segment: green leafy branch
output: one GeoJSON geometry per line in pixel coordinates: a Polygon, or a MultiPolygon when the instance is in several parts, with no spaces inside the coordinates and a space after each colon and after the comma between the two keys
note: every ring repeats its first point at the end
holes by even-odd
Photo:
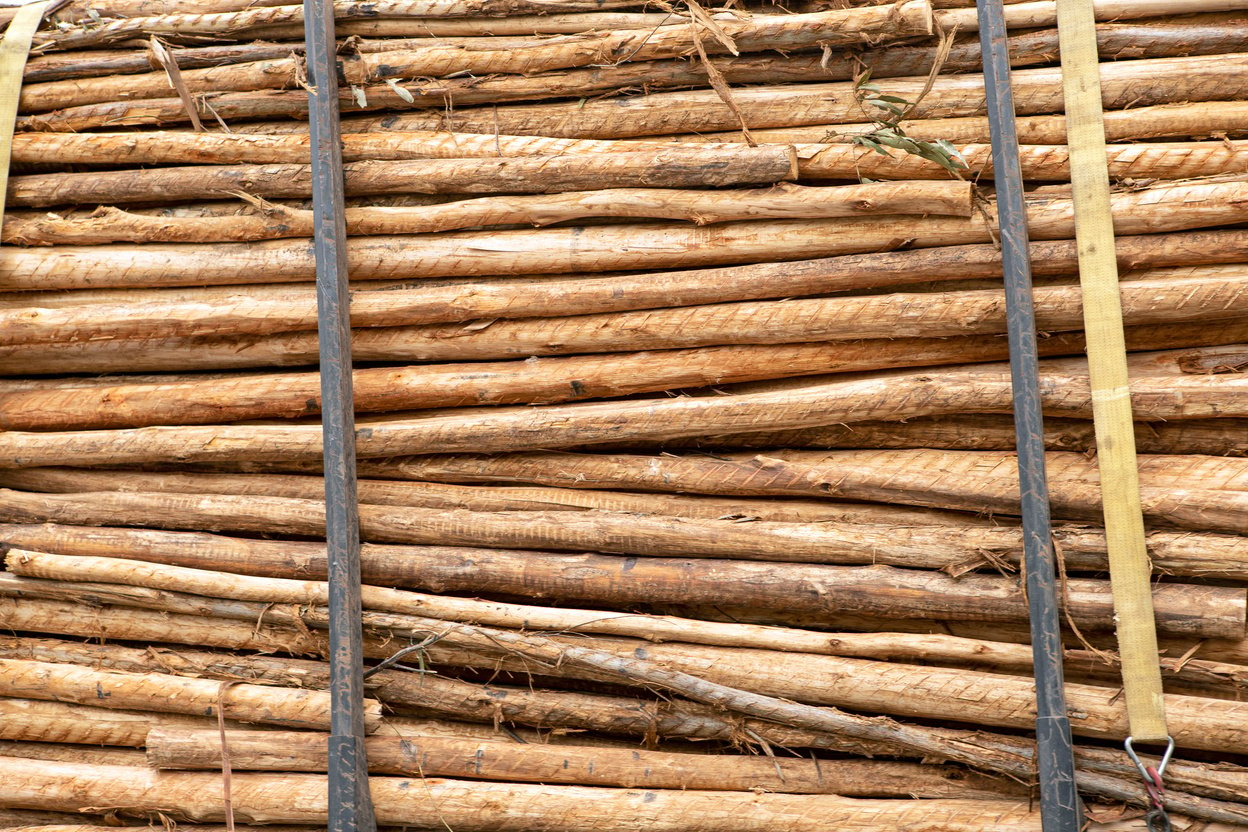
{"type": "Polygon", "coordinates": [[[849,143],[868,148],[888,157],[893,156],[888,147],[920,157],[938,164],[955,175],[968,168],[964,158],[952,144],[943,138],[934,142],[908,137],[900,124],[918,104],[901,97],[883,93],[877,84],[870,83],[870,71],[866,70],[855,81],[855,93],[863,109],[878,127],[871,132],[849,136],[849,143]]]}

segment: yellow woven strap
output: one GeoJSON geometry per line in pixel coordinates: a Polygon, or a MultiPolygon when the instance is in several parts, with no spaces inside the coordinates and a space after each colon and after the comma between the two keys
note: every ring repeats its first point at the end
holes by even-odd
{"type": "Polygon", "coordinates": [[[16,12],[0,42],[0,224],[3,220],[13,137],[25,66],[32,41],[46,11],[54,0],[50,0],[21,7],[16,12]]]}
{"type": "Polygon", "coordinates": [[[1058,25],[1075,215],[1075,225],[1106,536],[1125,700],[1132,737],[1139,742],[1166,741],[1167,731],[1151,591],[1151,566],[1146,550],[1114,238],[1105,143],[1096,30],[1091,0],[1057,0],[1058,25]]]}

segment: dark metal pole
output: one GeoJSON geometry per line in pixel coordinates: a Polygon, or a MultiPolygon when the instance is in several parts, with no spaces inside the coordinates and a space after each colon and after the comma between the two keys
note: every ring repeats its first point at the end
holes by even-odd
{"type": "Polygon", "coordinates": [[[368,785],[365,737],[360,555],[347,260],[334,10],[332,0],[304,0],[306,51],[310,101],[309,114],[321,384],[329,596],[331,726],[328,775],[329,832],[374,832],[376,825],[368,785]]]}
{"type": "Polygon", "coordinates": [[[1064,695],[1063,651],[1048,490],[1046,476],[1036,328],[1034,318],[1028,232],[1010,75],[1010,63],[1002,0],[977,0],[978,18],[988,114],[990,125],[1006,299],[1024,544],[1024,568],[1031,627],[1037,711],[1037,761],[1044,832],[1078,832],[1082,825],[1082,813],[1076,788],[1071,730],[1064,695]]]}

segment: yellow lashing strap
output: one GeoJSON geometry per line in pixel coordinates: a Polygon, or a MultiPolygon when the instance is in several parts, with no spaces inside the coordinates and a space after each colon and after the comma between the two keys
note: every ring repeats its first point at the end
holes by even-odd
{"type": "Polygon", "coordinates": [[[32,41],[46,11],[54,0],[27,5],[18,9],[0,41],[0,223],[2,223],[6,197],[13,136],[22,86],[24,71],[32,41]]]}
{"type": "Polygon", "coordinates": [[[1056,0],[1078,256],[1105,527],[1124,693],[1132,738],[1138,742],[1164,742],[1168,739],[1151,590],[1151,565],[1147,553],[1140,497],[1133,421],[1110,201],[1095,20],[1091,0],[1056,0]]]}

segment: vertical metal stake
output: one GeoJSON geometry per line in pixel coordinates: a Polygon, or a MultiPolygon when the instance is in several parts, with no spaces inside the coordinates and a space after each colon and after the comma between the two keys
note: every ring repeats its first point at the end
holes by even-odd
{"type": "Polygon", "coordinates": [[[310,88],[309,115],[321,384],[329,596],[331,727],[328,776],[329,832],[375,832],[376,825],[368,786],[365,736],[360,556],[348,277],[334,11],[332,0],[304,0],[306,55],[310,88]]]}
{"type": "Polygon", "coordinates": [[[1045,463],[1045,452],[1027,222],[1010,75],[1010,62],[1002,0],[977,0],[986,97],[991,134],[1005,288],[1024,542],[1024,565],[1031,629],[1037,709],[1037,761],[1041,798],[1043,832],[1078,832],[1083,822],[1076,786],[1071,731],[1064,695],[1063,649],[1045,463]]]}

